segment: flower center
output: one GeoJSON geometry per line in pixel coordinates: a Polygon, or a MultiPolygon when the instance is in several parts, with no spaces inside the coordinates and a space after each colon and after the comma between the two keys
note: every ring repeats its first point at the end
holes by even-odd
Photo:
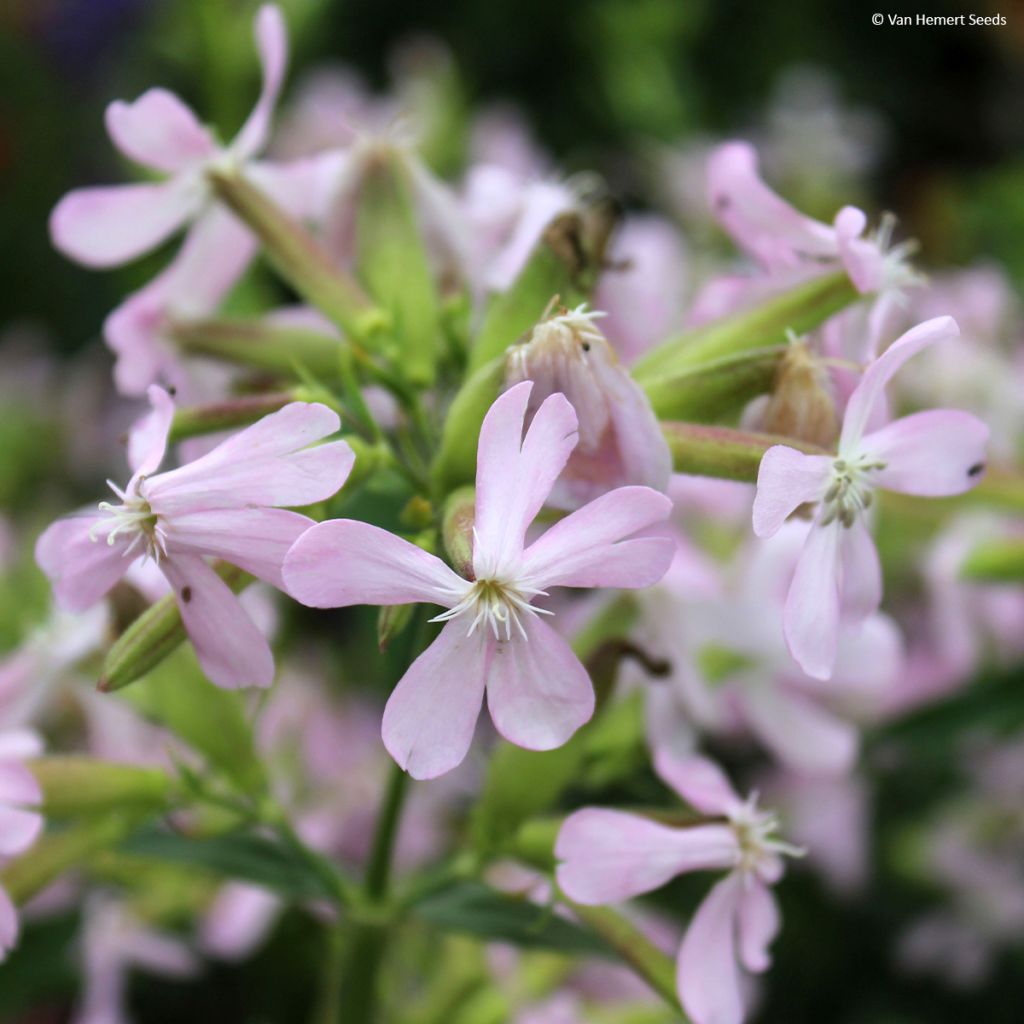
{"type": "MultiPolygon", "coordinates": [[[[157,515],[153,512],[149,503],[136,489],[129,494],[108,479],[108,484],[120,501],[120,505],[105,501],[99,503],[98,509],[113,522],[105,534],[107,543],[112,546],[120,535],[132,538],[124,552],[125,557],[141,547],[144,555],[158,562],[167,555],[166,544],[166,533],[157,515]]],[[[96,523],[89,535],[94,542],[98,539],[96,532],[102,526],[107,526],[106,520],[96,523]]]]}
{"type": "Polygon", "coordinates": [[[847,528],[851,527],[858,515],[869,507],[873,499],[874,484],[870,481],[870,473],[885,468],[885,463],[873,459],[869,456],[860,456],[853,459],[838,458],[833,462],[831,482],[823,498],[824,513],[821,522],[822,526],[828,525],[838,518],[842,525],[847,528]]]}
{"type": "Polygon", "coordinates": [[[477,580],[469,584],[456,604],[430,621],[435,622],[444,622],[458,618],[470,620],[467,636],[471,636],[479,626],[490,630],[497,641],[511,641],[513,627],[525,641],[527,635],[523,626],[523,619],[529,616],[554,614],[549,611],[533,607],[530,602],[536,596],[546,596],[544,591],[495,578],[477,580]]]}
{"type": "Polygon", "coordinates": [[[778,816],[772,812],[758,810],[756,793],[752,793],[741,807],[729,816],[740,849],[738,867],[745,872],[753,872],[776,865],[780,856],[801,857],[806,850],[776,837],[779,827],[778,816]]]}

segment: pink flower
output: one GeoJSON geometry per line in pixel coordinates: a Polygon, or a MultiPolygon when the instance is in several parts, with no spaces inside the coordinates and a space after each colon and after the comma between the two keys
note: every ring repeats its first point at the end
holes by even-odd
{"type": "Polygon", "coordinates": [[[81,942],[83,994],[72,1015],[72,1024],[129,1024],[126,1002],[129,973],[134,968],[140,968],[166,977],[189,978],[200,971],[200,963],[183,941],[168,934],[146,926],[129,911],[126,904],[107,897],[95,897],[86,904],[85,922],[81,942]]]}
{"type": "Polygon", "coordinates": [[[801,214],[772,191],[759,177],[756,151],[749,144],[737,141],[724,144],[712,152],[708,165],[709,202],[716,217],[739,246],[771,273],[791,271],[796,268],[809,271],[842,266],[858,290],[865,294],[906,286],[916,279],[904,261],[910,249],[905,243],[886,252],[894,223],[887,218],[875,236],[865,236],[866,215],[852,205],[841,208],[831,226],[801,214]]]}
{"type": "Polygon", "coordinates": [[[783,875],[782,855],[799,855],[802,851],[774,837],[778,822],[772,814],[758,810],[754,797],[741,801],[720,769],[702,757],[677,758],[662,752],[655,756],[655,767],[662,780],[702,813],[726,820],[686,827],[671,827],[634,814],[599,808],[583,808],[566,818],[556,844],[558,886],[572,901],[587,905],[618,902],[658,888],[682,873],[699,870],[727,870],[727,876],[715,885],[699,907],[685,935],[677,960],[677,987],[683,1007],[696,1024],[740,1024],[743,1018],[740,966],[753,973],[766,970],[770,962],[767,949],[780,927],[779,911],[769,888],[783,875]]]}
{"type": "Polygon", "coordinates": [[[274,670],[269,644],[228,587],[205,561],[206,556],[223,559],[282,589],[281,567],[286,551],[313,521],[281,506],[303,506],[331,497],[347,478],[355,457],[345,441],[307,447],[339,429],[339,417],[324,405],[294,402],[229,438],[197,461],[163,473],[156,472],[163,459],[174,414],[174,404],[166,392],[154,385],[149,392],[154,411],[132,435],[128,456],[135,472],[124,491],[110,484],[121,503],[101,502],[98,513],[85,513],[56,521],[41,535],[36,546],[36,561],[51,579],[59,606],[77,612],[96,603],[139,558],[153,558],[173,589],[183,621],[203,669],[216,684],[227,687],[271,684],[274,670]]]}
{"type": "Polygon", "coordinates": [[[508,351],[505,378],[510,385],[529,380],[535,385],[528,408],[528,420],[550,394],[561,393],[571,402],[578,421],[578,443],[547,500],[551,506],[572,509],[616,487],[631,484],[644,485],[665,492],[668,487],[673,461],[665,438],[647,396],[618,361],[617,355],[594,321],[605,314],[582,307],[540,322],[524,344],[514,346],[508,351]]]}
{"type": "Polygon", "coordinates": [[[111,267],[129,261],[156,247],[187,224],[212,215],[212,193],[205,176],[210,168],[246,165],[266,144],[273,109],[283,81],[287,56],[286,27],[279,7],[268,3],[260,8],[255,21],[255,36],[263,70],[263,86],[256,105],[230,146],[221,147],[182,99],[161,88],[150,89],[132,103],[113,101],[106,110],[107,130],[116,147],[130,159],[166,177],[159,182],[79,189],[61,199],[51,216],[50,227],[54,246],[71,258],[91,267],[111,267]]]}
{"type": "MultiPolygon", "coordinates": [[[[28,809],[38,805],[42,798],[38,782],[23,762],[27,759],[38,756],[42,751],[42,742],[35,733],[25,730],[10,730],[0,733],[0,858],[13,857],[22,853],[33,845],[42,830],[43,820],[39,812],[28,809]]],[[[19,927],[16,909],[4,888],[0,884],[0,963],[17,942],[19,927]]]]}
{"type": "Polygon", "coordinates": [[[564,395],[550,395],[538,410],[524,438],[523,427],[533,384],[524,381],[497,399],[485,418],[479,438],[472,579],[463,579],[437,557],[373,525],[347,520],[327,521],[304,534],[287,555],[284,572],[288,593],[312,607],[340,607],[363,603],[387,605],[421,602],[443,605],[444,630],[401,679],[384,710],[383,739],[392,757],[415,778],[433,778],[455,768],[467,754],[486,689],[490,713],[498,730],[507,740],[529,749],[546,750],[562,745],[593,714],[594,696],[587,673],[564,639],[540,619],[549,612],[532,604],[552,586],[640,588],[661,578],[672,557],[672,543],[664,538],[635,534],[666,518],[672,505],[665,496],[643,486],[615,489],[560,521],[527,548],[524,538],[578,442],[577,417],[564,395]]]}
{"type": "Polygon", "coordinates": [[[628,217],[614,237],[609,257],[610,267],[601,275],[594,298],[594,305],[608,312],[604,328],[617,353],[629,365],[655,345],[667,340],[671,334],[682,330],[684,319],[684,299],[690,274],[689,256],[683,241],[675,227],[665,219],[649,215],[628,217]]]}
{"type": "Polygon", "coordinates": [[[789,515],[808,502],[819,505],[785,600],[784,631],[791,653],[808,675],[827,680],[835,663],[840,620],[862,621],[879,607],[883,578],[876,550],[864,520],[876,487],[919,496],[943,496],[964,493],[977,483],[984,469],[988,427],[968,413],[950,410],[930,410],[909,415],[867,434],[865,430],[876,404],[882,400],[886,383],[911,356],[937,341],[956,336],[958,327],[953,319],[941,316],[909,330],[868,367],[847,405],[836,456],[808,455],[781,444],[768,449],[761,462],[753,511],[753,529],[760,538],[775,535],[789,515]]]}

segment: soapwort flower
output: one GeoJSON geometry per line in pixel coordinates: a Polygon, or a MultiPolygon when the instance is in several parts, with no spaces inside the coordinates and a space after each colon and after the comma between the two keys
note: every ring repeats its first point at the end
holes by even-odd
{"type": "Polygon", "coordinates": [[[407,671],[387,703],[382,726],[385,745],[396,761],[416,778],[433,778],[455,768],[467,754],[486,690],[490,713],[499,732],[509,741],[530,749],[543,750],[561,746],[593,714],[594,694],[585,669],[564,639],[541,619],[551,612],[534,604],[554,586],[641,588],[659,580],[671,560],[673,544],[662,536],[636,535],[669,515],[670,499],[647,487],[614,489],[563,519],[527,547],[526,532],[544,504],[578,442],[578,419],[565,395],[552,394],[541,404],[524,436],[523,429],[533,384],[523,381],[498,398],[485,416],[479,437],[472,576],[463,579],[436,556],[369,523],[335,519],[312,528],[297,541],[285,559],[284,577],[288,592],[310,607],[431,603],[446,608],[434,621],[446,623],[440,635],[407,671]]]}
{"type": "Polygon", "coordinates": [[[116,100],[106,108],[106,128],[115,146],[128,158],[166,178],[162,181],[78,189],[65,196],[54,209],[49,223],[55,248],[78,262],[97,268],[117,266],[148,252],[188,224],[213,216],[216,210],[207,176],[208,170],[245,167],[247,173],[255,171],[257,179],[279,177],[279,170],[268,165],[257,167],[252,160],[266,145],[272,116],[283,81],[287,59],[287,35],[282,13],[276,5],[264,4],[255,18],[255,36],[263,72],[262,89],[256,105],[230,145],[221,146],[182,99],[162,88],[151,88],[131,103],[116,100]]]}
{"type": "Polygon", "coordinates": [[[562,825],[556,845],[558,885],[571,900],[587,905],[619,902],[658,888],[679,874],[700,870],[724,870],[729,873],[713,887],[699,907],[685,935],[677,960],[677,987],[683,1007],[696,1024],[740,1024],[743,1018],[740,966],[751,972],[763,972],[769,965],[768,947],[780,928],[780,915],[770,888],[783,875],[783,856],[802,855],[802,851],[777,837],[778,819],[757,806],[756,794],[744,800],[737,795],[719,766],[699,756],[681,758],[661,750],[654,757],[654,768],[665,783],[699,811],[717,820],[686,827],[673,827],[636,814],[601,808],[584,808],[571,814],[562,825]]]}
{"type": "Polygon", "coordinates": [[[174,470],[157,473],[165,453],[174,413],[174,403],[165,390],[153,385],[148,392],[154,409],[132,436],[128,454],[134,473],[124,490],[111,482],[117,502],[101,502],[97,511],[59,519],[39,537],[35,559],[52,582],[58,605],[79,612],[99,601],[139,558],[154,560],[173,589],[187,631],[203,669],[216,684],[227,687],[271,684],[274,670],[269,644],[229,588],[206,561],[206,557],[220,558],[282,589],[281,567],[286,551],[313,520],[281,506],[303,506],[328,498],[338,490],[352,469],[355,455],[344,440],[309,446],[339,429],[339,416],[321,403],[291,403],[224,441],[208,454],[174,470]]]}
{"type": "Polygon", "coordinates": [[[817,511],[786,597],[783,630],[792,655],[809,676],[829,679],[835,663],[840,620],[863,621],[878,608],[883,590],[879,559],[865,520],[877,488],[930,497],[960,494],[975,486],[984,471],[988,428],[972,414],[953,410],[927,410],[906,416],[868,433],[864,432],[889,380],[908,359],[926,347],[959,334],[956,323],[951,317],[936,317],[909,330],[868,367],[847,404],[836,455],[809,455],[784,445],[770,447],[761,461],[753,510],[753,530],[758,537],[772,537],[792,513],[806,503],[817,503],[817,511]]]}

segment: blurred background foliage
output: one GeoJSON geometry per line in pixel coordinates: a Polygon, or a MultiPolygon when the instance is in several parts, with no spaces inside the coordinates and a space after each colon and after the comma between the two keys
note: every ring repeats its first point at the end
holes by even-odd
{"type": "MultiPolygon", "coordinates": [[[[393,80],[397,53],[416,60],[410,41],[426,38],[441,42],[452,60],[442,80],[446,101],[430,154],[438,169],[456,174],[465,156],[467,116],[482,105],[503,100],[520,106],[543,145],[566,171],[595,168],[627,206],[645,206],[651,195],[646,164],[659,147],[745,133],[762,120],[787,71],[800,66],[827,69],[842,104],[879,114],[885,137],[861,198],[870,209],[898,211],[906,234],[921,239],[924,265],[957,266],[992,257],[1005,264],[1019,289],[1024,283],[1024,15],[1021,3],[980,0],[970,10],[1007,16],[1005,28],[874,27],[870,21],[881,0],[853,0],[826,7],[816,0],[768,4],[719,0],[468,0],[282,0],[293,35],[296,68],[328,60],[353,67],[382,92],[393,80]]],[[[253,0],[2,0],[0,10],[0,229],[0,325],[31,324],[50,345],[70,354],[96,339],[103,318],[125,293],[149,277],[164,255],[102,275],[71,265],[51,250],[46,231],[47,214],[61,194],[77,185],[119,180],[126,175],[103,132],[102,110],[112,97],[132,97],[154,83],[176,90],[229,138],[248,110],[258,82],[249,29],[253,0]]],[[[874,886],[858,900],[838,901],[809,873],[795,873],[783,895],[786,923],[758,1020],[790,1024],[840,1021],[844,1024],[1010,1024],[1019,1020],[1024,953],[1006,952],[983,987],[955,991],[933,978],[913,978],[893,965],[892,937],[937,895],[917,880],[907,829],[964,784],[965,735],[1021,728],[1020,676],[986,679],[940,707],[875,737],[866,756],[876,784],[874,886]]],[[[289,914],[257,958],[240,967],[219,967],[189,985],[138,978],[132,1004],[139,1021],[206,1020],[303,1020],[321,954],[301,915],[289,914]]],[[[0,983],[0,1018],[22,1011],[40,996],[56,1000],[74,984],[65,959],[73,922],[63,920],[29,932],[17,963],[31,969],[0,983]]],[[[35,452],[30,418],[2,417],[0,445],[6,453],[35,452]]],[[[33,483],[35,463],[28,457],[0,481],[0,505],[9,506],[33,483]]],[[[814,166],[799,181],[808,211],[830,217],[838,203],[828,188],[816,197],[814,166]]],[[[917,10],[961,14],[969,5],[921,0],[917,10]]],[[[0,619],[15,626],[25,590],[0,619]]]]}

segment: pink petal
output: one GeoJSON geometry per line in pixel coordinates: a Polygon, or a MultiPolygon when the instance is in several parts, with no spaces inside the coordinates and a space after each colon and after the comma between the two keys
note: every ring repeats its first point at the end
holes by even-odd
{"type": "Polygon", "coordinates": [[[171,276],[169,311],[179,318],[206,316],[213,312],[246,270],[256,253],[258,246],[255,236],[235,215],[221,205],[214,205],[197,218],[183,241],[181,249],[168,270],[171,276]]]}
{"type": "Polygon", "coordinates": [[[786,689],[755,686],[744,693],[743,707],[751,728],[782,762],[794,770],[814,775],[838,775],[848,773],[855,763],[859,742],[857,729],[802,695],[786,689]]]}
{"type": "Polygon", "coordinates": [[[128,460],[136,478],[150,475],[156,472],[164,458],[169,434],[175,414],[175,405],[170,395],[161,387],[153,385],[148,388],[148,395],[152,409],[131,431],[128,444],[128,460]]]}
{"type": "Polygon", "coordinates": [[[808,257],[837,257],[837,247],[834,229],[800,213],[767,187],[758,174],[757,155],[752,146],[740,141],[721,145],[710,157],[707,170],[709,197],[712,212],[737,243],[769,269],[798,265],[808,257]]]}
{"type": "Polygon", "coordinates": [[[203,918],[201,926],[201,943],[204,950],[224,960],[240,960],[247,957],[266,937],[273,922],[282,911],[282,901],[276,894],[253,885],[237,882],[229,882],[221,887],[203,918]]]}
{"type": "Polygon", "coordinates": [[[288,55],[288,41],[286,25],[280,8],[274,4],[264,4],[258,11],[255,23],[255,38],[262,68],[263,78],[261,93],[255,106],[232,144],[232,150],[240,159],[245,160],[253,156],[265,146],[269,133],[272,116],[283,81],[288,55]]]}
{"type": "Polygon", "coordinates": [[[972,414],[954,410],[928,410],[901,418],[864,437],[860,445],[861,450],[885,463],[885,468],[875,471],[872,478],[879,486],[903,493],[925,496],[946,496],[964,493],[974,487],[980,480],[985,467],[989,428],[972,414]]]}
{"type": "Polygon", "coordinates": [[[106,344],[115,355],[114,380],[119,393],[130,396],[144,395],[148,387],[159,380],[170,382],[178,368],[178,356],[165,339],[170,301],[171,277],[169,270],[165,270],[141,289],[133,293],[109,314],[103,325],[103,334],[106,344]]]}
{"type": "Polygon", "coordinates": [[[877,243],[871,239],[862,237],[867,221],[865,214],[856,207],[849,206],[841,209],[834,220],[839,256],[854,286],[864,295],[880,291],[885,283],[885,254],[877,243]]]}
{"type": "Polygon", "coordinates": [[[160,567],[173,588],[184,625],[204,672],[216,685],[231,689],[249,686],[270,686],[274,676],[273,657],[266,639],[246,613],[235,594],[201,558],[193,555],[176,554],[163,560],[160,567]]]}
{"type": "MultiPolygon", "coordinates": [[[[42,793],[38,782],[28,767],[19,760],[12,760],[5,757],[0,763],[0,808],[4,805],[24,808],[37,806],[42,801],[42,793]]],[[[42,750],[38,750],[31,756],[37,756],[42,750]]]]}
{"type": "Polygon", "coordinates": [[[474,567],[478,578],[488,578],[499,568],[522,555],[525,531],[542,507],[577,442],[577,417],[567,399],[561,394],[550,395],[539,408],[524,439],[523,424],[533,383],[525,381],[509,389],[494,402],[484,419],[480,433],[477,462],[474,567]]]}
{"type": "Polygon", "coordinates": [[[639,588],[649,586],[662,578],[674,558],[676,543],[668,537],[629,538],[653,524],[664,521],[671,512],[672,502],[664,495],[648,487],[633,486],[619,488],[603,495],[556,523],[525,551],[523,572],[543,588],[554,586],[639,588]]]}
{"type": "Polygon", "coordinates": [[[737,918],[743,894],[743,878],[734,872],[715,885],[699,907],[684,937],[677,963],[677,989],[684,1008],[695,1024],[742,1024],[744,1013],[736,945],[737,918]]]}
{"type": "Polygon", "coordinates": [[[594,708],[594,691],[587,672],[567,642],[549,626],[536,617],[529,617],[522,623],[527,638],[514,634],[511,640],[498,643],[491,663],[487,686],[488,707],[495,726],[504,739],[528,749],[546,750],[561,746],[592,716],[594,708]]]}
{"type": "Polygon", "coordinates": [[[8,857],[18,855],[31,847],[43,829],[43,818],[39,813],[0,805],[0,856],[8,857]]]}
{"type": "Polygon", "coordinates": [[[107,518],[93,513],[59,519],[49,526],[37,540],[35,554],[37,564],[50,579],[58,605],[68,611],[83,611],[101,599],[127,571],[134,559],[125,556],[126,541],[117,541],[112,545],[108,544],[103,526],[97,529],[95,541],[90,536],[90,531],[107,518]]]}
{"type": "Polygon", "coordinates": [[[808,455],[787,446],[776,445],[766,451],[759,466],[757,488],[753,506],[753,528],[756,535],[765,539],[775,534],[790,515],[804,503],[817,501],[822,498],[827,487],[833,459],[827,456],[808,455]]]}
{"type": "Polygon", "coordinates": [[[480,632],[467,637],[465,623],[456,620],[448,623],[434,642],[416,660],[401,679],[387,703],[382,721],[382,734],[385,746],[395,761],[417,779],[435,778],[457,767],[464,759],[471,743],[482,704],[492,642],[480,632]]]}
{"type": "Polygon", "coordinates": [[[853,622],[862,621],[877,610],[881,602],[883,585],[881,567],[875,543],[862,518],[858,518],[850,527],[843,530],[841,537],[841,577],[840,608],[842,616],[853,622]]]}
{"type": "Polygon", "coordinates": [[[824,527],[816,522],[809,532],[787,595],[784,611],[784,634],[790,652],[806,674],[819,679],[830,678],[836,655],[839,614],[839,562],[842,525],[836,520],[824,527]]]}
{"type": "Polygon", "coordinates": [[[557,880],[560,888],[571,900],[588,905],[620,902],[659,888],[675,876],[689,871],[732,867],[738,855],[734,833],[727,827],[716,824],[674,829],[634,814],[596,808],[586,808],[570,814],[560,829],[555,850],[558,859],[557,880]]]}
{"type": "Polygon", "coordinates": [[[19,925],[17,911],[5,889],[0,884],[0,964],[4,960],[7,954],[17,943],[19,931],[19,925]]]}
{"type": "Polygon", "coordinates": [[[775,900],[769,888],[756,876],[751,876],[746,881],[739,905],[738,922],[738,933],[741,962],[748,971],[759,973],[767,970],[771,961],[767,949],[778,933],[781,923],[780,914],[775,900]]]}
{"type": "Polygon", "coordinates": [[[350,473],[355,456],[346,442],[338,441],[312,447],[307,446],[339,429],[338,415],[321,403],[292,403],[227,439],[210,453],[183,467],[148,479],[144,491],[154,510],[163,514],[256,505],[302,506],[323,500],[335,494],[350,473]]]}
{"type": "Polygon", "coordinates": [[[211,157],[216,152],[210,133],[198,122],[194,113],[174,94],[160,88],[151,88],[131,103],[115,100],[106,110],[107,130],[118,149],[137,163],[169,173],[173,173],[211,157]]]}
{"type": "Polygon", "coordinates": [[[858,448],[876,403],[883,397],[886,384],[908,359],[932,344],[958,336],[959,330],[955,320],[946,316],[933,318],[907,331],[867,368],[850,398],[846,408],[839,444],[839,453],[848,453],[858,448]]]}
{"type": "Polygon", "coordinates": [[[17,728],[0,731],[0,761],[17,761],[31,759],[39,756],[43,753],[44,747],[43,741],[39,734],[30,729],[17,728]]]}
{"type": "Polygon", "coordinates": [[[294,543],[315,524],[308,517],[285,509],[251,507],[236,509],[221,509],[176,515],[167,525],[168,546],[172,555],[180,551],[220,558],[283,590],[282,568],[285,557],[294,543]]]}
{"type": "Polygon", "coordinates": [[[357,604],[389,605],[421,602],[450,606],[458,601],[458,593],[469,586],[437,557],[386,531],[370,524],[352,520],[331,520],[312,527],[294,545],[284,561],[284,579],[287,592],[305,605],[322,608],[341,607],[357,604]]]}
{"type": "Polygon", "coordinates": [[[836,660],[829,688],[839,691],[863,692],[869,695],[876,695],[890,685],[896,683],[904,669],[905,657],[903,638],[895,622],[885,614],[869,615],[862,623],[843,624],[839,634],[836,660]]]}
{"type": "Polygon", "coordinates": [[[202,190],[191,181],[173,178],[159,184],[138,184],[80,189],[67,194],[53,210],[50,220],[50,231],[53,244],[63,254],[85,265],[98,268],[113,267],[132,260],[156,247],[184,225],[199,209],[204,198],[202,190]]]}
{"type": "Polygon", "coordinates": [[[654,764],[655,770],[664,783],[679,794],[684,800],[703,813],[716,816],[728,814],[741,807],[743,803],[720,767],[709,759],[699,756],[681,757],[666,749],[655,751],[654,764]]]}

